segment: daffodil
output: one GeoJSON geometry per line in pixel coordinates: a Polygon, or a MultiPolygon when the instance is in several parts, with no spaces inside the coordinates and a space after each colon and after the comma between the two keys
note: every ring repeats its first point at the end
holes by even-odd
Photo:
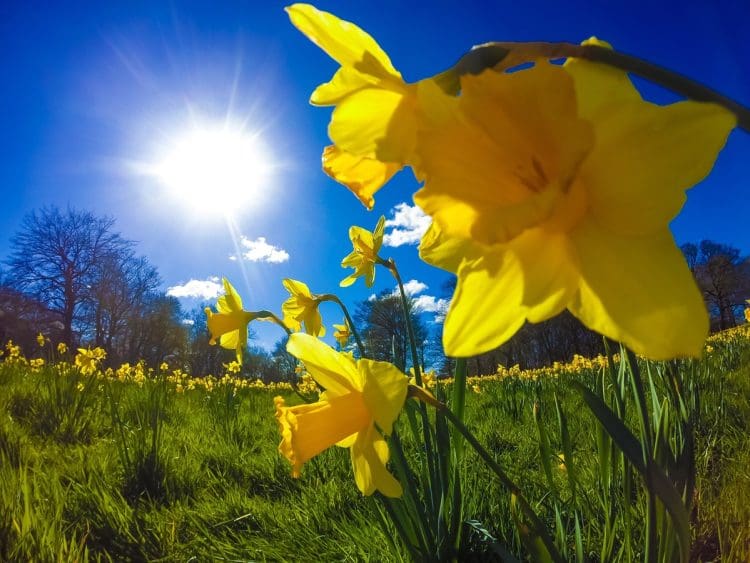
{"type": "Polygon", "coordinates": [[[95,372],[100,362],[106,358],[106,353],[100,346],[93,349],[78,348],[78,352],[75,358],[75,365],[80,368],[81,372],[88,375],[95,372]]]}
{"type": "Polygon", "coordinates": [[[382,245],[385,223],[385,217],[381,216],[373,232],[358,226],[350,226],[349,235],[354,250],[341,261],[342,267],[350,267],[356,269],[353,273],[340,282],[340,287],[347,287],[354,283],[358,277],[364,276],[366,286],[370,287],[374,284],[375,272],[375,267],[378,260],[378,253],[382,245]]]}
{"type": "Polygon", "coordinates": [[[748,306],[745,308],[744,313],[745,318],[748,323],[750,323],[750,300],[747,300],[748,306]]]}
{"type": "Polygon", "coordinates": [[[309,373],[325,389],[317,403],[286,406],[283,397],[275,397],[276,416],[282,438],[278,451],[292,463],[292,476],[298,477],[305,462],[334,445],[349,448],[356,485],[364,495],[370,495],[376,490],[389,497],[399,497],[402,493],[401,484],[387,471],[386,464],[389,458],[389,449],[383,435],[389,435],[406,399],[407,377],[391,364],[367,359],[356,360],[350,355],[337,352],[318,339],[303,333],[291,334],[287,346],[288,352],[303,362],[309,373]]]}
{"type": "Polygon", "coordinates": [[[41,332],[37,335],[36,339],[39,347],[44,347],[47,341],[47,340],[44,335],[41,332]]]}
{"type": "Polygon", "coordinates": [[[328,131],[334,145],[327,147],[323,154],[323,169],[332,177],[349,188],[369,210],[375,205],[373,196],[396,172],[413,159],[417,135],[417,105],[419,83],[407,84],[392,64],[388,56],[371,36],[352,23],[306,4],[295,4],[286,8],[293,25],[341,65],[330,81],[317,87],[309,99],[312,104],[322,106],[335,105],[328,131]]]}
{"type": "Polygon", "coordinates": [[[337,341],[340,347],[344,347],[348,342],[351,336],[351,330],[349,326],[348,322],[345,318],[342,324],[335,324],[332,326],[336,329],[334,333],[334,337],[337,341]]]}
{"type": "Polygon", "coordinates": [[[576,59],[562,67],[539,61],[533,68],[508,74],[491,71],[461,78],[461,95],[453,98],[434,88],[424,88],[421,103],[425,113],[418,145],[420,164],[426,183],[413,199],[435,221],[422,246],[423,259],[458,274],[458,284],[444,325],[444,346],[449,356],[470,356],[493,349],[508,340],[526,321],[540,322],[568,309],[591,329],[622,342],[641,355],[654,359],[700,355],[708,330],[708,318],[702,297],[668,227],[684,203],[685,191],[707,175],[736,120],[732,114],[715,104],[686,101],[662,107],[643,101],[625,73],[576,59]]]}
{"type": "Polygon", "coordinates": [[[321,315],[318,308],[320,301],[312,295],[307,285],[299,281],[287,278],[283,280],[283,284],[286,290],[290,293],[290,297],[282,304],[282,311],[284,316],[283,323],[293,331],[300,331],[303,322],[304,324],[305,332],[313,336],[323,337],[325,334],[325,328],[323,324],[321,315]]]}
{"type": "Polygon", "coordinates": [[[225,294],[217,300],[216,308],[218,312],[214,312],[208,306],[205,310],[207,317],[207,324],[210,335],[210,344],[215,345],[218,337],[220,345],[224,348],[236,350],[237,363],[242,364],[242,352],[247,342],[248,335],[247,326],[249,322],[257,318],[257,313],[244,311],[241,298],[235,289],[227,279],[223,278],[225,294]]]}

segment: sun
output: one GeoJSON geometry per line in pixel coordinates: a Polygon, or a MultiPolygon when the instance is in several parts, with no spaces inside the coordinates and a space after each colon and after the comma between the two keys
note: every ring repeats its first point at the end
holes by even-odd
{"type": "Polygon", "coordinates": [[[272,163],[266,147],[259,135],[221,125],[217,127],[193,127],[170,142],[152,170],[161,184],[167,188],[172,196],[196,212],[230,214],[258,204],[266,190],[271,175],[272,163]]]}

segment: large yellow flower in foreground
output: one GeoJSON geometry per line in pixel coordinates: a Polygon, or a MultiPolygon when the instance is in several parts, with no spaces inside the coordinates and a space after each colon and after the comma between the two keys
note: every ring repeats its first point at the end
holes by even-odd
{"type": "Polygon", "coordinates": [[[449,356],[469,356],[495,348],[510,338],[527,321],[540,322],[568,309],[588,327],[625,344],[638,353],[653,359],[700,355],[709,325],[702,297],[668,227],[685,201],[685,190],[706,177],[736,120],[732,114],[717,105],[687,101],[662,107],[643,101],[624,73],[584,61],[569,61],[564,68],[542,62],[530,69],[508,74],[491,71],[462,78],[461,96],[451,98],[435,88],[422,88],[423,126],[419,138],[419,157],[426,184],[413,199],[435,222],[423,243],[422,256],[429,262],[458,274],[458,284],[444,326],[444,346],[449,356]]]}
{"type": "Polygon", "coordinates": [[[247,345],[248,331],[247,326],[249,322],[257,318],[256,313],[244,311],[241,298],[235,289],[227,279],[223,278],[225,294],[218,299],[216,307],[217,313],[213,312],[208,306],[205,310],[208,329],[210,333],[210,344],[215,345],[217,337],[222,348],[235,350],[238,363],[242,364],[242,350],[247,345]]]}
{"type": "Polygon", "coordinates": [[[340,282],[340,287],[347,287],[354,283],[358,277],[365,277],[365,285],[370,288],[374,282],[378,253],[382,245],[385,225],[385,217],[381,216],[373,232],[358,226],[350,227],[349,236],[353,246],[353,251],[342,260],[341,265],[346,268],[350,267],[356,269],[353,273],[340,282]]]}
{"type": "Polygon", "coordinates": [[[374,204],[373,194],[413,157],[416,140],[417,123],[416,118],[417,84],[407,84],[392,64],[389,58],[372,37],[351,22],[344,21],[329,13],[321,11],[308,4],[295,4],[286,8],[292,22],[305,35],[342,66],[330,81],[317,87],[310,98],[312,104],[323,106],[335,105],[328,131],[334,145],[327,147],[323,154],[323,168],[332,177],[346,186],[370,209],[374,204]]]}
{"type": "Polygon", "coordinates": [[[302,333],[291,334],[287,346],[287,351],[303,362],[306,369],[325,390],[317,403],[286,406],[282,397],[275,397],[276,415],[282,437],[279,450],[292,464],[292,475],[298,478],[304,463],[333,445],[350,448],[352,464],[356,483],[362,494],[369,495],[376,490],[389,497],[399,497],[402,493],[401,484],[385,469],[390,452],[381,432],[388,436],[405,402],[407,390],[407,377],[391,364],[367,359],[354,360],[350,355],[337,352],[316,338],[302,333]]]}
{"type": "Polygon", "coordinates": [[[299,331],[303,322],[305,327],[305,332],[313,336],[323,337],[325,334],[325,328],[322,322],[322,318],[318,308],[320,301],[315,298],[311,293],[307,285],[302,282],[288,278],[283,280],[284,288],[290,293],[290,297],[282,304],[282,311],[284,316],[283,323],[293,331],[299,331]]]}

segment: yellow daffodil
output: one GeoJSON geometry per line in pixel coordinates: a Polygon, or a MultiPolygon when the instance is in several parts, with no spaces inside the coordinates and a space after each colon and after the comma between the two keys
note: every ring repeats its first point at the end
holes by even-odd
{"type": "Polygon", "coordinates": [[[349,448],[357,487],[366,496],[377,490],[388,497],[399,497],[402,493],[401,484],[385,469],[390,452],[381,432],[388,436],[405,402],[407,389],[407,377],[389,363],[365,359],[355,360],[350,355],[337,352],[316,338],[301,332],[290,335],[287,347],[288,352],[303,362],[309,373],[325,389],[317,403],[286,406],[283,397],[275,397],[276,416],[282,438],[278,451],[292,463],[292,475],[298,478],[304,463],[333,445],[349,448]]]}
{"type": "Polygon", "coordinates": [[[44,335],[41,332],[37,335],[36,339],[39,347],[44,347],[47,341],[47,340],[44,335]]]}
{"type": "Polygon", "coordinates": [[[57,351],[59,355],[63,355],[67,353],[68,348],[67,345],[63,342],[59,342],[57,345],[57,351]]]}
{"type": "Polygon", "coordinates": [[[373,232],[368,231],[362,227],[352,226],[349,231],[349,236],[353,246],[354,250],[341,261],[341,266],[355,268],[355,272],[340,282],[340,287],[347,287],[354,283],[358,277],[364,276],[366,286],[370,287],[374,284],[375,268],[378,258],[378,253],[382,245],[385,223],[385,217],[381,216],[373,232]]]}
{"type": "Polygon", "coordinates": [[[343,324],[335,324],[332,326],[336,329],[334,333],[334,337],[337,341],[340,347],[344,347],[348,342],[351,336],[351,331],[348,322],[344,318],[343,324]]]}
{"type": "Polygon", "coordinates": [[[745,301],[748,303],[748,307],[745,308],[744,313],[745,318],[748,323],[750,323],[750,300],[745,301]]]}
{"type": "Polygon", "coordinates": [[[304,322],[305,332],[313,336],[323,337],[325,334],[325,328],[323,324],[321,315],[318,308],[320,301],[312,295],[307,285],[299,281],[287,278],[283,280],[283,284],[286,290],[290,293],[290,297],[283,303],[282,310],[284,318],[283,321],[290,330],[299,331],[304,322]]]}
{"type": "Polygon", "coordinates": [[[684,203],[686,190],[707,175],[736,121],[733,115],[718,105],[688,101],[662,107],[643,101],[625,73],[576,59],[561,67],[542,62],[529,69],[507,74],[490,71],[461,78],[461,96],[451,97],[434,87],[421,89],[424,114],[418,147],[421,169],[427,182],[415,196],[415,202],[435,220],[422,245],[423,259],[458,274],[458,283],[444,326],[444,347],[449,356],[469,356],[488,351],[508,340],[527,321],[540,322],[568,309],[588,327],[625,344],[639,354],[654,359],[700,355],[708,330],[708,318],[702,297],[668,227],[684,203]]]}
{"type": "Polygon", "coordinates": [[[244,311],[241,298],[229,281],[223,277],[225,295],[218,298],[216,308],[218,312],[213,312],[208,306],[205,310],[207,317],[207,324],[210,335],[210,344],[215,345],[218,337],[220,345],[224,348],[236,350],[237,363],[242,364],[242,350],[246,346],[248,334],[247,327],[248,323],[258,317],[255,312],[244,311]]]}
{"type": "Polygon", "coordinates": [[[307,4],[295,4],[286,8],[293,25],[341,65],[330,81],[317,87],[309,100],[316,106],[336,105],[327,131],[334,144],[326,148],[323,154],[323,169],[332,177],[349,188],[370,210],[374,204],[373,194],[408,162],[413,159],[417,133],[417,101],[418,83],[408,85],[392,64],[388,56],[371,36],[355,25],[307,4]]]}
{"type": "Polygon", "coordinates": [[[95,372],[100,362],[106,358],[106,353],[101,347],[97,347],[92,350],[90,349],[78,348],[78,352],[75,358],[75,365],[80,368],[81,372],[85,374],[91,374],[95,372]]]}

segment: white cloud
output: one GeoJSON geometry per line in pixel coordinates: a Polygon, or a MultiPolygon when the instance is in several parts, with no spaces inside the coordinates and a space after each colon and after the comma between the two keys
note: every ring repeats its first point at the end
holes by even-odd
{"type": "Polygon", "coordinates": [[[213,299],[224,293],[223,287],[218,277],[211,277],[205,280],[192,279],[184,284],[169,287],[166,292],[167,295],[179,298],[190,298],[213,299]]]}
{"type": "Polygon", "coordinates": [[[396,247],[408,244],[417,244],[431,223],[430,217],[426,215],[416,206],[411,206],[404,202],[396,205],[392,210],[393,214],[393,218],[386,221],[386,228],[392,229],[384,235],[383,242],[386,246],[396,247]]]}
{"type": "Polygon", "coordinates": [[[377,298],[376,294],[372,294],[368,297],[367,301],[370,302],[372,302],[377,300],[377,298]]]}
{"type": "Polygon", "coordinates": [[[439,298],[429,295],[420,295],[414,299],[414,306],[417,311],[428,313],[436,313],[444,315],[447,310],[449,303],[448,299],[439,298]]]}
{"type": "MultiPolygon", "coordinates": [[[[253,241],[242,235],[240,243],[243,248],[241,256],[244,260],[255,262],[280,263],[288,261],[290,256],[284,249],[274,246],[268,243],[265,237],[259,237],[253,241]]],[[[237,260],[237,256],[230,256],[230,260],[237,260]]]]}
{"type": "MultiPolygon", "coordinates": [[[[412,279],[403,284],[405,293],[409,296],[413,296],[418,294],[422,292],[428,288],[427,284],[424,283],[415,279],[412,279]]],[[[395,286],[393,292],[392,290],[392,295],[396,296],[400,295],[400,292],[398,286],[395,286]]],[[[374,299],[374,296],[371,297],[374,299]]]]}
{"type": "Polygon", "coordinates": [[[196,322],[192,319],[190,319],[184,318],[186,319],[182,319],[181,323],[184,325],[189,326],[193,326],[195,323],[196,322]]]}

